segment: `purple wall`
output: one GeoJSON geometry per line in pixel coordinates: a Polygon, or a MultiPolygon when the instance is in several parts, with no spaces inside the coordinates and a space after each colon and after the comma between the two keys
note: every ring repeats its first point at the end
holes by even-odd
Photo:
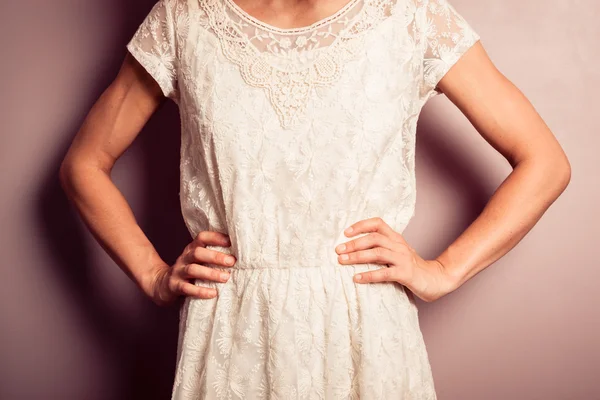
{"type": "MultiPolygon", "coordinates": [[[[99,247],[68,202],[58,182],[58,168],[67,149],[90,107],[116,74],[125,52],[125,45],[153,3],[147,0],[2,1],[0,16],[0,40],[2,44],[0,115],[2,138],[0,149],[2,278],[0,282],[0,398],[81,400],[168,399],[174,373],[177,332],[177,308],[161,309],[146,299],[99,247]]],[[[596,241],[600,236],[598,213],[600,164],[595,159],[600,143],[596,119],[600,106],[597,93],[600,83],[598,46],[600,6],[592,0],[576,1],[456,0],[452,2],[482,36],[482,42],[496,65],[529,97],[563,145],[574,169],[570,186],[523,241],[510,253],[456,291],[434,303],[419,303],[421,322],[441,400],[600,399],[597,371],[600,360],[600,322],[598,318],[600,267],[596,241]]],[[[417,214],[404,235],[423,257],[434,257],[473,220],[510,168],[443,95],[426,105],[419,123],[417,160],[418,192],[417,214]]],[[[190,239],[179,212],[178,188],[179,124],[176,106],[170,102],[157,112],[114,170],[114,180],[129,201],[140,224],[165,260],[173,261],[190,239]]]]}

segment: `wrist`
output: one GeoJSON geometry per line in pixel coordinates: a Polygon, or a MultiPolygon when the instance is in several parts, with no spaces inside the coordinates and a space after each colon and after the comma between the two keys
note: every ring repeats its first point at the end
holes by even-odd
{"type": "Polygon", "coordinates": [[[448,290],[449,293],[457,289],[462,285],[463,281],[463,277],[461,273],[455,268],[450,268],[447,263],[446,263],[438,257],[430,261],[435,262],[439,267],[445,279],[448,290]]]}
{"type": "Polygon", "coordinates": [[[155,265],[151,265],[150,267],[144,269],[140,275],[136,279],[137,285],[141,288],[143,292],[150,295],[151,294],[156,283],[156,278],[160,275],[161,271],[169,269],[171,267],[165,263],[155,265]]]}

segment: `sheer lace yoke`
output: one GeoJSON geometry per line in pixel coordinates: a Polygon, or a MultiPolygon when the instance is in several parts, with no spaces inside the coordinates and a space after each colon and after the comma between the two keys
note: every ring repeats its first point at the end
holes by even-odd
{"type": "Polygon", "coordinates": [[[292,127],[300,121],[311,91],[314,87],[330,85],[339,79],[344,64],[359,55],[363,45],[365,34],[381,21],[393,14],[393,6],[397,0],[351,0],[335,13],[308,26],[297,28],[279,28],[259,20],[245,11],[232,0],[208,0],[200,2],[209,18],[210,25],[220,40],[224,53],[229,59],[240,67],[243,78],[249,85],[265,88],[284,128],[292,127]]]}

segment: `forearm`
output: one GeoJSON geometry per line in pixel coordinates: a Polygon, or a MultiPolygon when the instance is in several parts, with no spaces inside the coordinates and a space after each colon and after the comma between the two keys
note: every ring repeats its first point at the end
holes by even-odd
{"type": "Polygon", "coordinates": [[[530,160],[517,164],[511,173],[496,190],[480,214],[456,240],[436,258],[451,278],[454,290],[459,287],[475,275],[499,259],[514,247],[527,234],[566,187],[570,178],[570,170],[562,164],[530,160]]]}
{"type": "Polygon", "coordinates": [[[61,184],[70,201],[75,207],[90,231],[101,246],[124,272],[139,286],[145,291],[149,290],[152,273],[156,268],[168,266],[161,258],[138,224],[130,207],[123,195],[111,180],[110,173],[93,166],[81,163],[77,166],[73,165],[66,165],[61,170],[61,184]]]}

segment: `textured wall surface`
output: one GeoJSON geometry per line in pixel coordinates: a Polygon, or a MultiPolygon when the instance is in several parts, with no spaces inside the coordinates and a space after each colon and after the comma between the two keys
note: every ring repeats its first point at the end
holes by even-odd
{"type": "MultiPolygon", "coordinates": [[[[175,364],[177,309],[160,309],[145,298],[96,243],[68,203],[56,176],[62,157],[90,107],[114,77],[125,54],[125,44],[152,5],[152,1],[82,0],[1,2],[0,39],[2,45],[0,114],[2,141],[0,148],[0,244],[2,251],[0,290],[0,399],[118,399],[166,399],[170,394],[175,364]]],[[[600,139],[596,118],[600,104],[596,95],[600,84],[598,45],[600,6],[592,0],[557,1],[456,0],[452,3],[480,34],[484,45],[497,67],[525,93],[561,142],[572,164],[572,183],[529,234],[511,252],[451,294],[433,303],[419,303],[419,314],[441,400],[600,399],[596,370],[600,360],[600,322],[598,318],[600,267],[596,241],[600,236],[599,212],[593,207],[600,203],[598,150],[600,139]]],[[[417,214],[405,232],[406,239],[425,257],[435,257],[477,216],[492,193],[510,171],[508,163],[483,140],[456,107],[442,95],[428,102],[419,120],[417,161],[418,193],[417,214]]],[[[176,106],[170,101],[153,116],[135,143],[119,161],[112,175],[136,213],[136,218],[164,259],[173,262],[189,239],[179,211],[178,188],[179,124],[176,106]]]]}

